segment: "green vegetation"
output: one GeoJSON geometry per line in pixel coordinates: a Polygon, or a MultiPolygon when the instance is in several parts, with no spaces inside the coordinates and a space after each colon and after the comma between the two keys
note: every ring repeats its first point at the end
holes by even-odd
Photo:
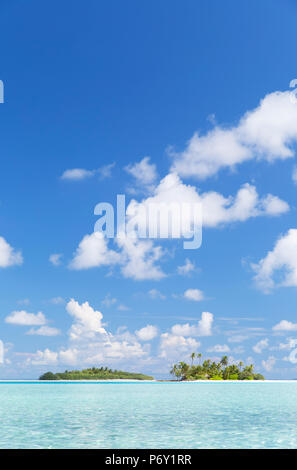
{"type": "Polygon", "coordinates": [[[244,366],[243,362],[239,362],[238,366],[234,364],[228,365],[228,357],[224,355],[219,362],[215,362],[208,359],[201,364],[201,353],[192,353],[190,357],[191,359],[191,365],[181,361],[173,366],[170,373],[179,380],[185,380],[189,381],[198,380],[264,380],[264,378],[261,374],[253,372],[255,366],[251,365],[244,366]],[[199,364],[195,366],[194,361],[196,356],[199,360],[199,364]]]}
{"type": "Polygon", "coordinates": [[[106,367],[97,368],[93,367],[94,368],[85,369],[81,371],[76,370],[72,371],[67,370],[64,372],[55,374],[51,372],[47,372],[38,378],[40,380],[100,380],[119,379],[123,379],[152,380],[155,378],[143,374],[126,372],[123,371],[113,370],[106,367]]]}

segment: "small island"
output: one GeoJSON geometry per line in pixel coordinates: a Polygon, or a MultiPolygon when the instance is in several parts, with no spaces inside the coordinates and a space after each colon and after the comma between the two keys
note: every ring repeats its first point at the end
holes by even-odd
{"type": "Polygon", "coordinates": [[[188,364],[182,361],[174,365],[173,366],[170,372],[177,380],[182,381],[207,380],[265,380],[263,375],[254,372],[254,368],[253,364],[244,366],[243,361],[239,362],[238,366],[235,364],[228,365],[228,356],[223,356],[219,362],[212,361],[208,359],[201,364],[202,360],[202,353],[191,353],[191,364],[188,364]],[[194,362],[195,358],[198,358],[199,364],[195,365],[194,362]]]}
{"type": "Polygon", "coordinates": [[[50,372],[47,372],[40,376],[38,380],[104,380],[121,379],[132,380],[154,380],[154,377],[149,376],[139,373],[134,373],[117,370],[113,370],[106,367],[99,367],[101,368],[92,367],[81,371],[77,370],[54,373],[50,372]]]}

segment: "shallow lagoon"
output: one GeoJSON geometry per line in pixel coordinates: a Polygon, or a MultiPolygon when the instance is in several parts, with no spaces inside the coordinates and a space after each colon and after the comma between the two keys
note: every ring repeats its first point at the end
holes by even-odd
{"type": "Polygon", "coordinates": [[[202,382],[196,383],[144,382],[56,382],[52,383],[38,382],[2,382],[0,384],[0,419],[1,425],[0,448],[297,448],[297,382],[292,381],[268,382],[202,382]]]}

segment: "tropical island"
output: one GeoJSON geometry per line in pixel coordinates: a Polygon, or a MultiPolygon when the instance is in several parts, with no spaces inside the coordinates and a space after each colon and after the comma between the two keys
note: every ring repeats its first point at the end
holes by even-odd
{"type": "Polygon", "coordinates": [[[265,380],[263,374],[255,373],[253,364],[244,366],[244,364],[241,360],[238,365],[234,364],[228,365],[228,356],[223,356],[219,362],[212,361],[208,359],[201,364],[202,360],[202,353],[191,353],[191,364],[188,364],[182,361],[174,365],[170,371],[170,373],[180,381],[207,380],[265,380]],[[198,358],[199,364],[195,365],[194,362],[195,358],[198,358]]]}
{"type": "Polygon", "coordinates": [[[39,380],[108,380],[113,379],[148,380],[154,380],[153,377],[138,373],[134,373],[117,370],[113,370],[106,367],[99,367],[101,368],[92,367],[81,371],[77,370],[54,373],[50,372],[45,373],[39,377],[39,380]]]}

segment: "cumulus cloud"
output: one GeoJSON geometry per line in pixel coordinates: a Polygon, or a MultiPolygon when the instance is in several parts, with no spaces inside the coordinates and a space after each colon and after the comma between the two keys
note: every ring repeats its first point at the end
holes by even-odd
{"type": "Polygon", "coordinates": [[[23,263],[23,259],[22,255],[20,251],[15,251],[7,242],[3,237],[0,237],[0,268],[6,268],[15,265],[20,265],[23,263]]]}
{"type": "Polygon", "coordinates": [[[104,265],[110,265],[118,263],[120,260],[120,255],[114,251],[108,248],[108,241],[101,232],[94,232],[94,233],[84,236],[77,249],[74,255],[73,259],[69,265],[70,269],[78,270],[87,269],[104,265]]]}
{"type": "Polygon", "coordinates": [[[202,301],[204,298],[203,292],[201,290],[197,289],[187,289],[184,293],[184,298],[188,299],[186,300],[198,301],[202,301]]]}
{"type": "Polygon", "coordinates": [[[277,197],[270,194],[259,197],[255,186],[245,183],[238,191],[236,195],[226,197],[219,193],[212,191],[199,194],[194,186],[184,184],[177,174],[170,173],[161,180],[151,196],[138,202],[133,198],[127,208],[127,226],[137,226],[140,233],[156,233],[157,229],[160,235],[164,237],[169,233],[169,217],[171,221],[171,228],[175,238],[179,238],[184,235],[189,236],[193,231],[193,227],[197,232],[201,223],[200,215],[202,210],[203,227],[215,227],[230,223],[241,221],[242,222],[254,217],[265,216],[277,216],[290,210],[288,204],[277,197]],[[187,207],[192,209],[187,211],[187,207]]]}
{"type": "Polygon", "coordinates": [[[57,266],[61,265],[61,259],[63,256],[63,254],[52,254],[49,256],[49,260],[52,265],[57,266]]]}
{"type": "Polygon", "coordinates": [[[71,339],[75,340],[83,338],[94,338],[97,332],[101,335],[106,335],[107,333],[102,324],[103,315],[100,311],[96,311],[90,306],[88,302],[84,302],[83,304],[79,304],[78,302],[72,299],[67,303],[66,308],[67,312],[74,318],[74,322],[71,327],[69,334],[71,339]]]}
{"type": "Polygon", "coordinates": [[[75,365],[78,363],[79,359],[79,350],[75,348],[67,348],[69,349],[59,351],[58,353],[58,357],[59,361],[63,364],[71,365],[75,365]]]}
{"type": "Polygon", "coordinates": [[[22,311],[14,311],[9,315],[5,318],[5,322],[11,324],[27,326],[32,326],[45,325],[46,321],[46,319],[43,313],[41,312],[36,313],[38,314],[30,313],[26,312],[25,310],[20,310],[22,311]]]}
{"type": "Polygon", "coordinates": [[[158,328],[155,326],[151,325],[147,325],[139,330],[136,330],[135,333],[139,340],[144,341],[149,341],[155,338],[158,334],[158,328]]]}
{"type": "Polygon", "coordinates": [[[92,170],[88,170],[80,168],[76,168],[74,169],[69,169],[64,171],[61,177],[61,179],[75,181],[77,181],[92,177],[96,171],[92,170]]]}
{"type": "Polygon", "coordinates": [[[39,328],[33,328],[29,330],[26,334],[29,335],[49,336],[56,336],[61,334],[61,332],[59,329],[45,325],[46,326],[42,326],[39,328]]]}
{"type": "Polygon", "coordinates": [[[51,350],[47,348],[43,351],[39,350],[34,354],[32,358],[28,358],[27,362],[32,364],[35,365],[46,365],[57,364],[58,360],[58,353],[51,350]]]}
{"type": "Polygon", "coordinates": [[[190,325],[189,323],[172,325],[171,332],[174,336],[195,336],[193,337],[200,336],[211,336],[212,334],[213,314],[209,312],[202,312],[201,318],[196,325],[190,325]]]}
{"type": "Polygon", "coordinates": [[[245,161],[253,159],[271,161],[293,157],[294,153],[292,146],[297,140],[297,108],[290,91],[276,92],[266,95],[257,108],[247,112],[240,120],[237,126],[227,128],[217,126],[205,135],[194,134],[188,143],[186,149],[180,153],[174,153],[171,148],[170,153],[174,160],[171,170],[176,172],[183,177],[193,177],[199,179],[204,179],[214,175],[224,168],[233,168],[245,161]]]}
{"type": "Polygon", "coordinates": [[[120,265],[122,273],[125,277],[137,280],[144,280],[148,279],[159,280],[165,276],[161,268],[156,263],[164,254],[162,248],[158,246],[154,246],[153,241],[149,240],[140,240],[136,238],[125,237],[116,239],[116,243],[120,251],[114,251],[108,247],[108,241],[101,232],[95,232],[90,235],[86,235],[80,243],[69,266],[70,269],[78,270],[87,269],[102,266],[120,265]]]}
{"type": "Polygon", "coordinates": [[[297,229],[290,229],[287,233],[279,238],[274,246],[273,250],[269,251],[265,257],[260,260],[258,264],[252,264],[251,266],[256,273],[254,280],[259,288],[266,292],[276,287],[288,287],[297,286],[297,229]],[[275,278],[277,273],[277,281],[275,278]]]}
{"type": "Polygon", "coordinates": [[[111,175],[111,171],[114,166],[115,166],[115,162],[110,164],[104,165],[101,167],[97,169],[89,170],[81,168],[68,169],[64,171],[61,177],[61,179],[71,181],[79,181],[87,179],[92,177],[96,175],[96,174],[100,176],[98,177],[101,179],[109,178],[111,175]]]}
{"type": "Polygon", "coordinates": [[[186,275],[193,271],[195,269],[195,265],[187,258],[186,257],[185,263],[184,265],[178,266],[177,270],[179,275],[186,275]]]}
{"type": "Polygon", "coordinates": [[[178,336],[170,333],[164,333],[161,335],[160,348],[160,358],[173,359],[178,358],[179,360],[183,357],[188,355],[199,348],[200,344],[195,339],[190,337],[186,338],[182,336],[178,336]]]}
{"type": "Polygon", "coordinates": [[[213,333],[212,332],[213,314],[209,312],[202,312],[201,319],[200,321],[199,319],[198,326],[199,336],[209,336],[213,333]]]}
{"type": "Polygon", "coordinates": [[[144,157],[141,161],[127,166],[126,165],[125,169],[129,174],[133,176],[135,180],[137,185],[145,189],[152,189],[155,183],[157,176],[156,165],[150,163],[150,157],[144,157]]]}
{"type": "Polygon", "coordinates": [[[117,242],[122,251],[122,266],[121,270],[124,277],[131,278],[135,280],[158,280],[164,278],[165,274],[157,263],[163,256],[164,252],[160,246],[154,246],[153,240],[142,240],[125,237],[123,238],[118,238],[117,242]]]}
{"type": "Polygon", "coordinates": [[[251,218],[262,216],[277,216],[288,211],[289,207],[287,203],[276,196],[269,194],[260,199],[256,189],[252,184],[245,183],[238,191],[234,198],[231,196],[227,198],[218,193],[213,191],[202,194],[201,198],[203,210],[203,226],[214,227],[234,222],[245,221],[251,218]]]}
{"type": "Polygon", "coordinates": [[[166,298],[167,297],[158,290],[156,289],[152,289],[148,292],[149,294],[149,296],[153,299],[158,299],[165,300],[166,298]]]}
{"type": "Polygon", "coordinates": [[[269,342],[268,338],[267,338],[260,340],[260,341],[252,347],[253,351],[259,354],[263,352],[262,351],[268,347],[269,342]]]}
{"type": "Polygon", "coordinates": [[[289,321],[285,320],[282,320],[272,328],[274,332],[275,331],[279,332],[284,331],[297,331],[297,323],[293,323],[289,321]]]}
{"type": "MultiPolygon", "coordinates": [[[[102,312],[96,310],[86,302],[81,304],[72,298],[66,306],[66,310],[74,320],[68,333],[69,337],[69,343],[68,347],[64,347],[57,351],[52,351],[48,349],[38,351],[27,359],[27,363],[38,365],[45,364],[93,365],[100,363],[116,363],[129,359],[130,364],[139,365],[139,361],[148,358],[150,344],[142,345],[138,340],[138,336],[134,335],[128,331],[118,331],[115,335],[104,328],[102,312]]],[[[150,324],[137,332],[143,337],[142,341],[148,341],[144,338],[146,332],[147,336],[153,332],[149,330],[150,324]]]]}
{"type": "MultiPolygon", "coordinates": [[[[123,276],[138,280],[145,280],[149,279],[158,280],[166,276],[159,264],[165,253],[161,246],[155,245],[153,238],[175,238],[196,236],[201,227],[201,204],[203,209],[203,227],[215,227],[238,221],[244,221],[252,217],[263,216],[275,216],[287,211],[289,208],[286,202],[282,201],[275,196],[269,195],[260,198],[254,186],[246,184],[241,187],[235,197],[225,197],[215,192],[198,193],[195,187],[183,184],[177,174],[168,174],[153,191],[153,195],[139,202],[132,198],[126,210],[126,225],[129,236],[122,234],[114,239],[114,249],[109,248],[110,240],[104,237],[104,233],[96,232],[84,236],[79,245],[69,265],[70,269],[80,270],[94,267],[120,265],[123,276]],[[177,205],[180,210],[175,210],[177,205]],[[161,213],[165,209],[165,214],[161,213]]],[[[187,261],[185,266],[180,267],[179,272],[185,274],[193,269],[192,263],[187,261]]]]}
{"type": "Polygon", "coordinates": [[[217,344],[207,349],[208,352],[223,353],[231,352],[230,351],[230,349],[228,345],[224,344],[224,345],[217,344]]]}
{"type": "Polygon", "coordinates": [[[262,360],[262,365],[267,372],[268,370],[268,372],[272,370],[276,362],[276,358],[273,356],[269,356],[267,360],[262,360]]]}

